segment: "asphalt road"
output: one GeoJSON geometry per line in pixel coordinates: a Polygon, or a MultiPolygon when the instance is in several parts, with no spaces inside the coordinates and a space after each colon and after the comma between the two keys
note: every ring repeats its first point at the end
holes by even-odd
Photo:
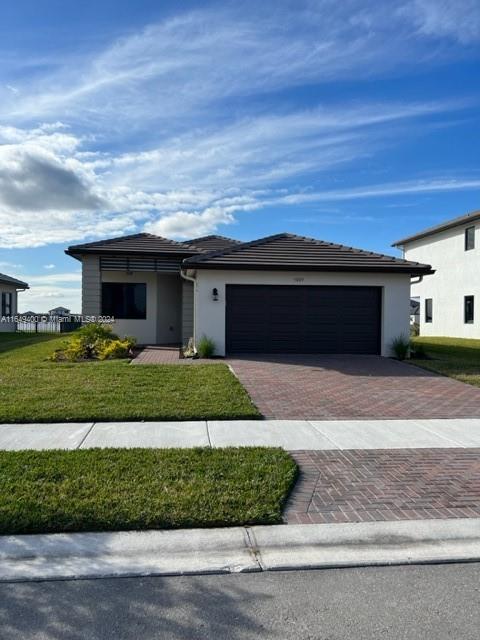
{"type": "Polygon", "coordinates": [[[230,640],[257,638],[295,640],[335,640],[416,639],[448,640],[479,639],[480,630],[480,564],[396,567],[190,577],[148,578],[5,584],[0,585],[0,640],[100,640],[201,639],[230,640]]]}

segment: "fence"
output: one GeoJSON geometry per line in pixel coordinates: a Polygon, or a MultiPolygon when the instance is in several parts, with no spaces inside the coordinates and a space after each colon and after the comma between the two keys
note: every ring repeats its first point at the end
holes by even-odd
{"type": "Polygon", "coordinates": [[[17,322],[16,332],[43,333],[64,333],[73,331],[81,327],[82,323],[77,321],[65,320],[60,321],[58,320],[44,320],[40,321],[24,321],[17,322]]]}

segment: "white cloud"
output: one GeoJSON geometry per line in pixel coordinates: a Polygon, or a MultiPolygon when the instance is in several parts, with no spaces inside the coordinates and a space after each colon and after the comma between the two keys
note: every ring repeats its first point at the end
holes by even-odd
{"type": "Polygon", "coordinates": [[[24,266],[23,265],[7,261],[0,261],[0,270],[10,270],[8,269],[15,270],[20,269],[24,266]]]}
{"type": "MultiPolygon", "coordinates": [[[[321,185],[321,174],[338,166],[358,161],[396,142],[396,126],[404,136],[403,122],[417,123],[470,105],[462,102],[378,104],[320,107],[308,110],[246,118],[223,126],[173,137],[154,148],[115,155],[88,150],[91,140],[75,136],[61,122],[29,129],[3,127],[0,134],[7,143],[0,147],[0,247],[33,247],[51,243],[70,243],[81,240],[130,233],[143,228],[151,232],[183,238],[213,232],[218,226],[235,222],[235,213],[255,210],[273,204],[295,204],[314,198],[313,194],[294,193],[285,186],[290,181],[308,176],[321,185]]],[[[320,191],[319,199],[347,199],[350,194],[320,191]]],[[[468,188],[450,181],[451,189],[468,188]]],[[[355,197],[365,197],[360,189],[355,197]]]]}
{"type": "MultiPolygon", "coordinates": [[[[185,12],[117,39],[101,50],[61,57],[30,77],[27,66],[12,85],[0,84],[0,119],[9,125],[0,125],[0,246],[12,248],[73,242],[145,229],[178,237],[209,233],[221,225],[234,223],[236,214],[272,205],[300,203],[307,196],[291,185],[311,183],[309,198],[340,199],[368,196],[369,188],[338,192],[322,189],[326,172],[368,159],[395,144],[421,123],[423,129],[438,124],[445,114],[469,105],[464,101],[334,104],[317,104],[306,110],[287,98],[275,112],[269,92],[286,92],[297,86],[350,79],[359,79],[424,63],[459,53],[451,44],[452,38],[467,44],[476,39],[479,12],[471,0],[462,0],[437,11],[443,0],[405,0],[400,7],[384,3],[366,4],[360,0],[306,0],[298,3],[279,2],[273,12],[262,6],[207,8],[185,12]],[[432,47],[432,39],[437,39],[443,46],[432,47]]],[[[443,188],[471,188],[464,181],[443,188]]]]}
{"type": "Polygon", "coordinates": [[[351,200],[375,197],[382,197],[394,195],[403,195],[452,191],[473,190],[480,188],[480,178],[460,178],[454,179],[446,178],[415,180],[351,188],[340,190],[327,190],[320,192],[287,195],[282,197],[278,202],[287,205],[304,203],[309,202],[332,201],[351,200]]]}
{"type": "Polygon", "coordinates": [[[220,200],[218,205],[208,207],[200,212],[177,211],[145,225],[145,231],[159,235],[186,239],[196,236],[208,235],[217,230],[218,226],[224,224],[231,224],[235,222],[234,214],[243,211],[250,211],[264,207],[263,201],[247,197],[235,199],[229,203],[229,198],[220,200]]]}
{"type": "Polygon", "coordinates": [[[434,38],[445,37],[455,40],[464,45],[469,45],[480,41],[480,3],[476,0],[413,0],[404,7],[401,13],[411,18],[420,33],[434,38]]]}
{"type": "Polygon", "coordinates": [[[71,272],[55,274],[31,275],[22,275],[21,279],[27,282],[31,285],[41,286],[42,285],[59,285],[63,283],[70,283],[81,282],[81,271],[76,272],[71,272]]]}
{"type": "Polygon", "coordinates": [[[49,310],[58,306],[63,306],[71,309],[73,313],[80,313],[80,306],[81,292],[80,287],[67,287],[47,285],[39,285],[20,293],[18,297],[19,312],[21,313],[30,310],[36,313],[45,313],[49,310]]]}
{"type": "Polygon", "coordinates": [[[153,121],[165,121],[171,129],[178,119],[220,103],[234,96],[242,98],[268,91],[291,88],[302,84],[371,76],[389,70],[445,58],[449,51],[448,45],[431,49],[431,38],[455,37],[461,42],[469,42],[478,37],[479,8],[475,0],[406,0],[403,5],[346,0],[340,3],[329,0],[304,1],[293,4],[279,1],[275,11],[253,5],[204,7],[146,26],[143,30],[119,38],[101,51],[93,51],[79,59],[78,53],[56,62],[54,72],[16,82],[17,94],[6,88],[0,99],[0,116],[26,121],[52,116],[88,123],[89,128],[118,131],[127,121],[137,129],[153,121]]]}
{"type": "Polygon", "coordinates": [[[76,271],[57,274],[46,274],[40,275],[16,272],[14,276],[30,284],[30,289],[23,292],[19,293],[18,303],[20,312],[24,312],[28,310],[38,313],[44,313],[57,306],[64,306],[71,309],[74,312],[80,313],[81,285],[81,271],[76,271]]]}
{"type": "Polygon", "coordinates": [[[43,265],[44,269],[50,270],[54,269],[56,265],[52,263],[47,264],[43,265]]]}
{"type": "Polygon", "coordinates": [[[96,193],[82,164],[72,158],[63,159],[54,153],[27,141],[23,144],[7,144],[0,146],[0,201],[6,211],[46,211],[98,210],[105,204],[100,196],[96,193]]]}

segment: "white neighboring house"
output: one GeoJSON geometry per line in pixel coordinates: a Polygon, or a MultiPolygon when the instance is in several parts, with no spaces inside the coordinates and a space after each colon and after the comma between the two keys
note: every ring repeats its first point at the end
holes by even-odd
{"type": "Polygon", "coordinates": [[[16,330],[16,323],[8,319],[17,314],[18,305],[17,300],[18,291],[23,291],[29,288],[29,284],[1,273],[0,274],[0,332],[11,332],[16,330]]]}
{"type": "Polygon", "coordinates": [[[404,258],[411,261],[428,262],[436,272],[424,278],[420,277],[412,280],[411,296],[420,300],[420,335],[468,338],[480,338],[480,210],[467,214],[397,241],[393,245],[403,250],[404,258]]]}
{"type": "Polygon", "coordinates": [[[67,317],[71,315],[71,313],[70,309],[61,306],[55,308],[48,311],[48,315],[50,316],[63,317],[67,317]]]}

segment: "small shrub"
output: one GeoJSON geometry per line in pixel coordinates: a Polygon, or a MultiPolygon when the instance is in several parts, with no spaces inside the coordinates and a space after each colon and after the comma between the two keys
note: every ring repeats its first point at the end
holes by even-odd
{"type": "Polygon", "coordinates": [[[126,358],[132,355],[132,350],[136,340],[127,337],[122,340],[112,331],[111,327],[100,324],[93,323],[84,326],[72,334],[64,349],[57,350],[50,356],[50,360],[58,362],[64,361],[75,362],[97,359],[102,360],[120,358],[126,358]]]}
{"type": "Polygon", "coordinates": [[[74,332],[75,337],[78,337],[82,342],[89,343],[93,343],[99,340],[117,339],[118,335],[114,334],[111,327],[107,325],[99,323],[88,323],[81,327],[81,328],[74,332]]]}
{"type": "Polygon", "coordinates": [[[67,347],[63,350],[64,357],[67,361],[74,362],[94,357],[94,346],[76,337],[72,337],[70,341],[67,343],[67,347]]]}
{"type": "Polygon", "coordinates": [[[197,347],[197,351],[200,358],[210,358],[214,355],[215,351],[215,344],[213,340],[204,335],[199,341],[197,347]]]}
{"type": "Polygon", "coordinates": [[[128,358],[133,355],[132,350],[135,344],[135,339],[126,336],[124,339],[106,340],[101,344],[99,344],[97,351],[97,356],[99,360],[128,358]]]}
{"type": "Polygon", "coordinates": [[[404,335],[400,335],[393,339],[390,346],[395,355],[398,360],[403,361],[408,356],[410,347],[410,341],[408,337],[404,335]]]}
{"type": "Polygon", "coordinates": [[[93,359],[97,357],[98,353],[105,341],[110,341],[118,339],[118,335],[114,334],[110,326],[97,323],[89,323],[77,330],[72,336],[69,346],[65,351],[66,360],[77,361],[84,359],[93,359]]]}

